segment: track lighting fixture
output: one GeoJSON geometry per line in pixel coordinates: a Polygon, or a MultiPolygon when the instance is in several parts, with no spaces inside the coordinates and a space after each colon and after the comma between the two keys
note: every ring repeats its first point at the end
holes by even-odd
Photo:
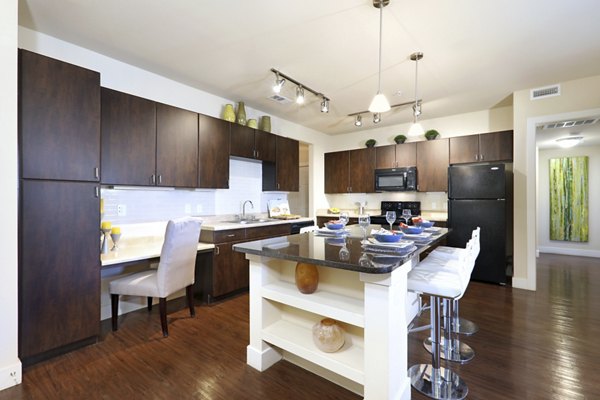
{"type": "Polygon", "coordinates": [[[329,113],[330,99],[325,95],[310,88],[296,80],[292,78],[273,68],[269,70],[275,74],[275,84],[273,87],[273,91],[278,94],[280,93],[283,86],[286,81],[296,85],[295,93],[296,91],[296,100],[295,100],[297,104],[303,104],[305,101],[305,90],[311,93],[315,96],[321,99],[320,105],[320,109],[322,113],[329,113]]]}
{"type": "Polygon", "coordinates": [[[302,86],[301,85],[296,87],[296,103],[299,104],[304,104],[304,90],[302,86]]]}
{"type": "MultiPolygon", "coordinates": [[[[357,112],[349,114],[348,115],[348,116],[355,117],[354,125],[358,127],[362,126],[362,114],[366,114],[370,112],[368,110],[364,110],[364,111],[357,112]]],[[[410,101],[409,102],[405,102],[396,104],[390,106],[390,109],[392,109],[413,104],[413,103],[414,102],[410,101]]],[[[381,113],[373,113],[374,115],[374,123],[379,123],[381,120],[381,113]],[[379,114],[379,116],[375,122],[375,114],[379,114]]]]}
{"type": "Polygon", "coordinates": [[[373,116],[373,123],[375,124],[379,124],[377,123],[381,122],[381,114],[379,113],[374,113],[373,116]]]}
{"type": "Polygon", "coordinates": [[[362,117],[361,115],[357,115],[356,114],[355,119],[354,125],[358,127],[362,126],[362,117]]]}
{"type": "Polygon", "coordinates": [[[329,111],[329,99],[325,97],[322,98],[321,107],[321,112],[324,113],[328,113],[329,111]]]}
{"type": "Polygon", "coordinates": [[[275,84],[273,87],[273,92],[277,94],[279,94],[285,82],[285,79],[281,78],[280,77],[279,72],[274,73],[276,74],[275,84]]]}

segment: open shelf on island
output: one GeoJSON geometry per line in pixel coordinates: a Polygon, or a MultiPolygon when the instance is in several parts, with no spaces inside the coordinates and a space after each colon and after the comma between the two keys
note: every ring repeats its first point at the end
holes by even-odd
{"type": "Polygon", "coordinates": [[[276,281],[262,287],[262,297],[298,308],[320,315],[360,327],[364,329],[364,300],[357,298],[346,296],[328,291],[319,289],[310,295],[300,293],[294,284],[284,281],[276,281]]]}
{"type": "Polygon", "coordinates": [[[306,326],[300,325],[288,320],[281,319],[262,329],[262,339],[267,342],[286,351],[288,351],[344,377],[360,384],[364,384],[364,347],[352,340],[352,336],[346,333],[346,342],[340,350],[334,353],[327,353],[323,352],[316,347],[312,340],[312,330],[306,326]]]}

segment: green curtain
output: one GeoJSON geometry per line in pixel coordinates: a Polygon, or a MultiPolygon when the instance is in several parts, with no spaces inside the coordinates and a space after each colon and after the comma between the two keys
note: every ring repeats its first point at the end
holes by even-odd
{"type": "Polygon", "coordinates": [[[568,157],[549,159],[550,165],[549,171],[550,175],[550,239],[577,242],[587,242],[589,233],[588,218],[588,156],[579,156],[577,157],[568,157]]]}

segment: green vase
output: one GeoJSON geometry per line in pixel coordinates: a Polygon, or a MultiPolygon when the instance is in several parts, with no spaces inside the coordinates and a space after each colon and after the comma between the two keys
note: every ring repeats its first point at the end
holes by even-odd
{"type": "Polygon", "coordinates": [[[241,125],[246,125],[246,117],[245,106],[243,102],[239,102],[238,105],[237,115],[236,122],[241,125]]]}
{"type": "Polygon", "coordinates": [[[271,121],[270,116],[262,116],[260,120],[260,127],[259,129],[266,132],[271,132],[271,121]]]}
{"type": "Polygon", "coordinates": [[[223,119],[230,122],[235,122],[236,118],[233,106],[232,104],[226,104],[224,110],[223,115],[223,119]]]}

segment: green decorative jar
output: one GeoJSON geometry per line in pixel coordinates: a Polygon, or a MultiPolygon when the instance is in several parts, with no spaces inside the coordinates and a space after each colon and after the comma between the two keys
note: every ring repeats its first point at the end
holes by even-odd
{"type": "Polygon", "coordinates": [[[239,101],[238,106],[236,121],[238,124],[243,125],[245,126],[247,121],[246,118],[246,114],[244,102],[240,102],[239,101]]]}
{"type": "Polygon", "coordinates": [[[270,116],[262,116],[260,119],[260,124],[259,129],[266,132],[271,132],[271,120],[270,116]]]}
{"type": "Polygon", "coordinates": [[[226,104],[224,108],[223,115],[223,119],[230,122],[234,122],[236,121],[236,117],[233,106],[232,104],[226,104]]]}

